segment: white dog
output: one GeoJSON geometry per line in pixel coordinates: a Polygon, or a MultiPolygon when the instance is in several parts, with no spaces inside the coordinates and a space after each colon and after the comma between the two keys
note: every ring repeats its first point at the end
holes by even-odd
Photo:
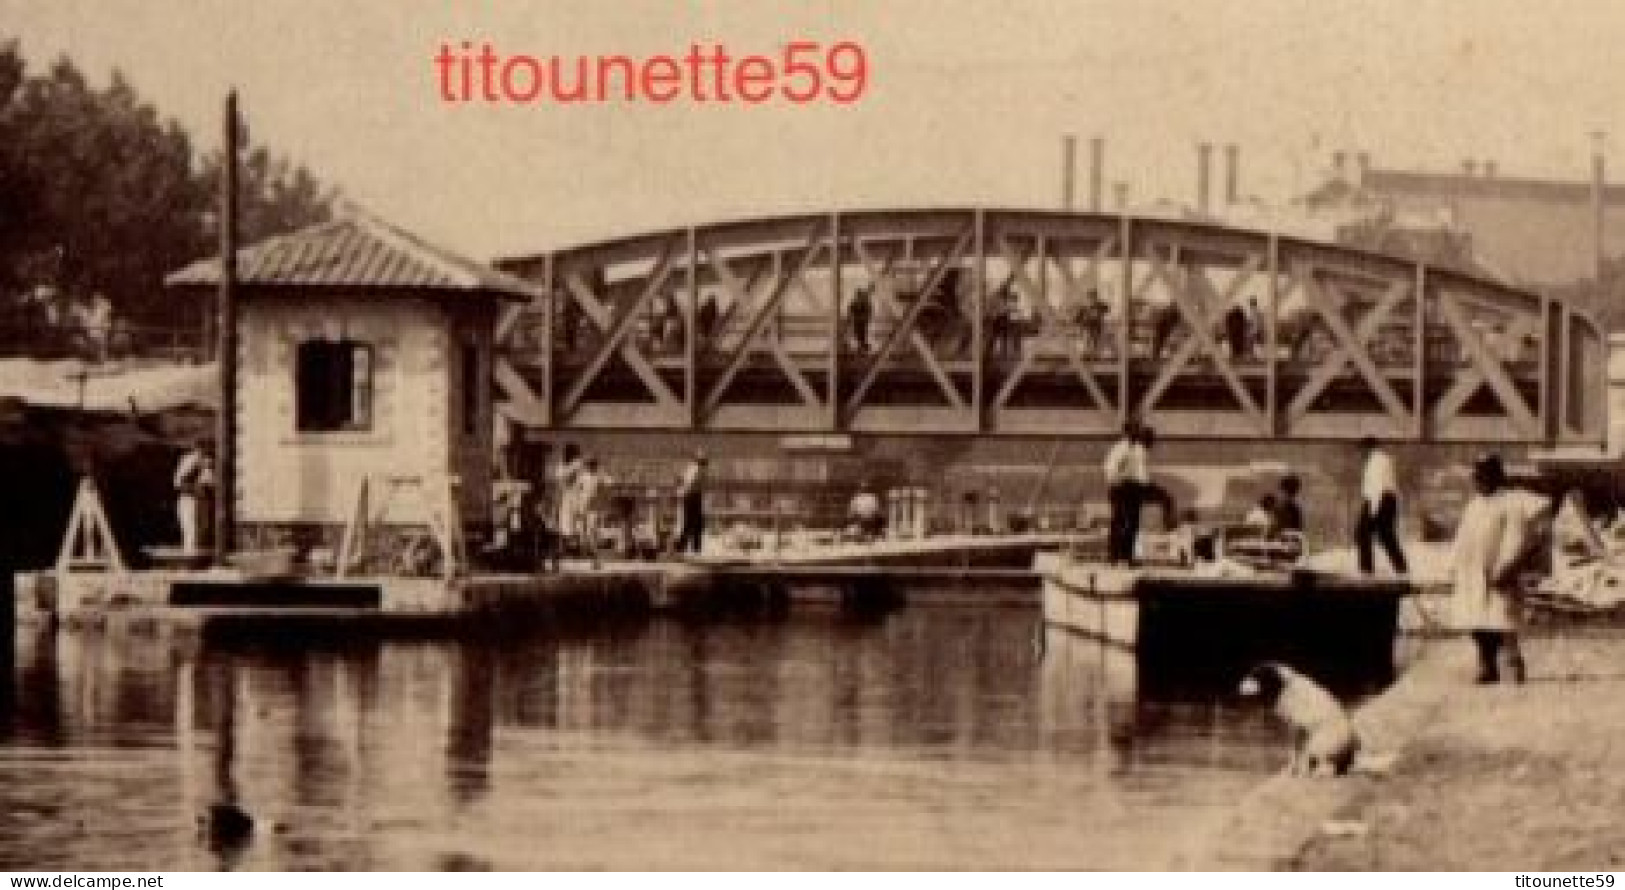
{"type": "Polygon", "coordinates": [[[1361,744],[1352,722],[1338,700],[1312,679],[1279,662],[1265,662],[1253,667],[1242,680],[1238,690],[1243,697],[1255,698],[1271,706],[1274,712],[1293,732],[1293,748],[1289,771],[1292,775],[1311,776],[1326,772],[1338,776],[1345,775],[1353,764],[1361,744]]]}

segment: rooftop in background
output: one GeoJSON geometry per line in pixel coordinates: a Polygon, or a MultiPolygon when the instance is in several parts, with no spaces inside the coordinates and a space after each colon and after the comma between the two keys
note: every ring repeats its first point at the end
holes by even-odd
{"type": "MultiPolygon", "coordinates": [[[[1493,163],[1466,164],[1461,172],[1432,172],[1373,168],[1363,163],[1353,168],[1337,168],[1330,183],[1316,193],[1329,199],[1341,187],[1343,200],[1368,201],[1381,212],[1422,217],[1435,216],[1466,236],[1473,263],[1519,286],[1538,288],[1561,287],[1593,279],[1596,272],[1595,220],[1591,182],[1584,180],[1544,180],[1501,175],[1493,163]]],[[[1625,256],[1625,186],[1613,185],[1604,187],[1604,256],[1625,256]]]]}
{"type": "MultiPolygon", "coordinates": [[[[361,211],[350,208],[340,218],[246,246],[238,251],[238,282],[245,287],[283,286],[419,292],[424,296],[464,295],[526,301],[536,296],[539,291],[529,283],[427,243],[420,238],[361,211]]],[[[210,287],[218,285],[221,270],[218,258],[207,258],[170,274],[164,279],[169,287],[210,287]]]]}

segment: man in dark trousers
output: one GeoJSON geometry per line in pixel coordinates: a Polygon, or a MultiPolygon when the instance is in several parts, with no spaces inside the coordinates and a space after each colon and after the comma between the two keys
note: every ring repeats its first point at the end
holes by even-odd
{"type": "Polygon", "coordinates": [[[698,451],[683,471],[678,490],[681,503],[681,519],[679,532],[674,548],[678,554],[692,552],[696,554],[701,553],[704,524],[704,495],[705,479],[708,461],[704,451],[698,451]]]}
{"type": "Polygon", "coordinates": [[[1397,476],[1393,459],[1380,445],[1374,437],[1367,436],[1362,439],[1359,446],[1363,458],[1361,476],[1361,508],[1356,530],[1359,571],[1363,574],[1371,574],[1374,570],[1373,542],[1380,543],[1394,572],[1405,575],[1408,571],[1407,563],[1398,538],[1397,525],[1399,510],[1397,476]]]}

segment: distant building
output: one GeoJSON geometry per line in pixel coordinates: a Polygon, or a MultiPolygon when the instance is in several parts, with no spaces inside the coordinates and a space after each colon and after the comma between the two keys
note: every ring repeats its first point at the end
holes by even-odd
{"type": "MultiPolygon", "coordinates": [[[[1595,273],[1593,189],[1589,181],[1557,181],[1501,176],[1492,163],[1464,165],[1461,172],[1445,173],[1372,168],[1365,164],[1335,172],[1333,180],[1308,199],[1314,201],[1355,194],[1374,208],[1373,212],[1391,214],[1398,229],[1414,229],[1430,220],[1442,231],[1455,231],[1464,237],[1475,268],[1523,287],[1543,288],[1558,287],[1592,279],[1595,273]]],[[[1625,256],[1625,185],[1605,188],[1604,256],[1625,256]]]]}

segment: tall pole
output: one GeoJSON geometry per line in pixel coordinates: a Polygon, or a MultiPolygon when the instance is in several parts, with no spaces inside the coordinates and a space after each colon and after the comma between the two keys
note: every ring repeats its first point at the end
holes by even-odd
{"type": "Polygon", "coordinates": [[[241,131],[236,94],[233,90],[226,98],[224,113],[222,183],[220,215],[220,271],[215,324],[216,356],[219,379],[219,404],[216,427],[217,474],[213,542],[215,563],[222,566],[233,547],[236,486],[237,333],[236,316],[239,139],[241,131]]]}
{"type": "Polygon", "coordinates": [[[1089,200],[1089,211],[1098,213],[1102,210],[1103,196],[1104,152],[1104,138],[1096,136],[1090,139],[1089,200]]]}
{"type": "Polygon", "coordinates": [[[1209,213],[1211,204],[1210,198],[1211,162],[1213,147],[1211,143],[1203,142],[1197,145],[1198,160],[1197,179],[1197,210],[1205,216],[1209,213]]]}
{"type": "Polygon", "coordinates": [[[1068,134],[1063,136],[1062,145],[1062,209],[1069,212],[1075,209],[1077,136],[1068,134]]]}
{"type": "Polygon", "coordinates": [[[1604,152],[1605,135],[1601,130],[1592,133],[1593,143],[1592,174],[1593,245],[1594,249],[1593,263],[1595,280],[1601,281],[1604,273],[1605,253],[1605,232],[1606,178],[1604,152]]]}

